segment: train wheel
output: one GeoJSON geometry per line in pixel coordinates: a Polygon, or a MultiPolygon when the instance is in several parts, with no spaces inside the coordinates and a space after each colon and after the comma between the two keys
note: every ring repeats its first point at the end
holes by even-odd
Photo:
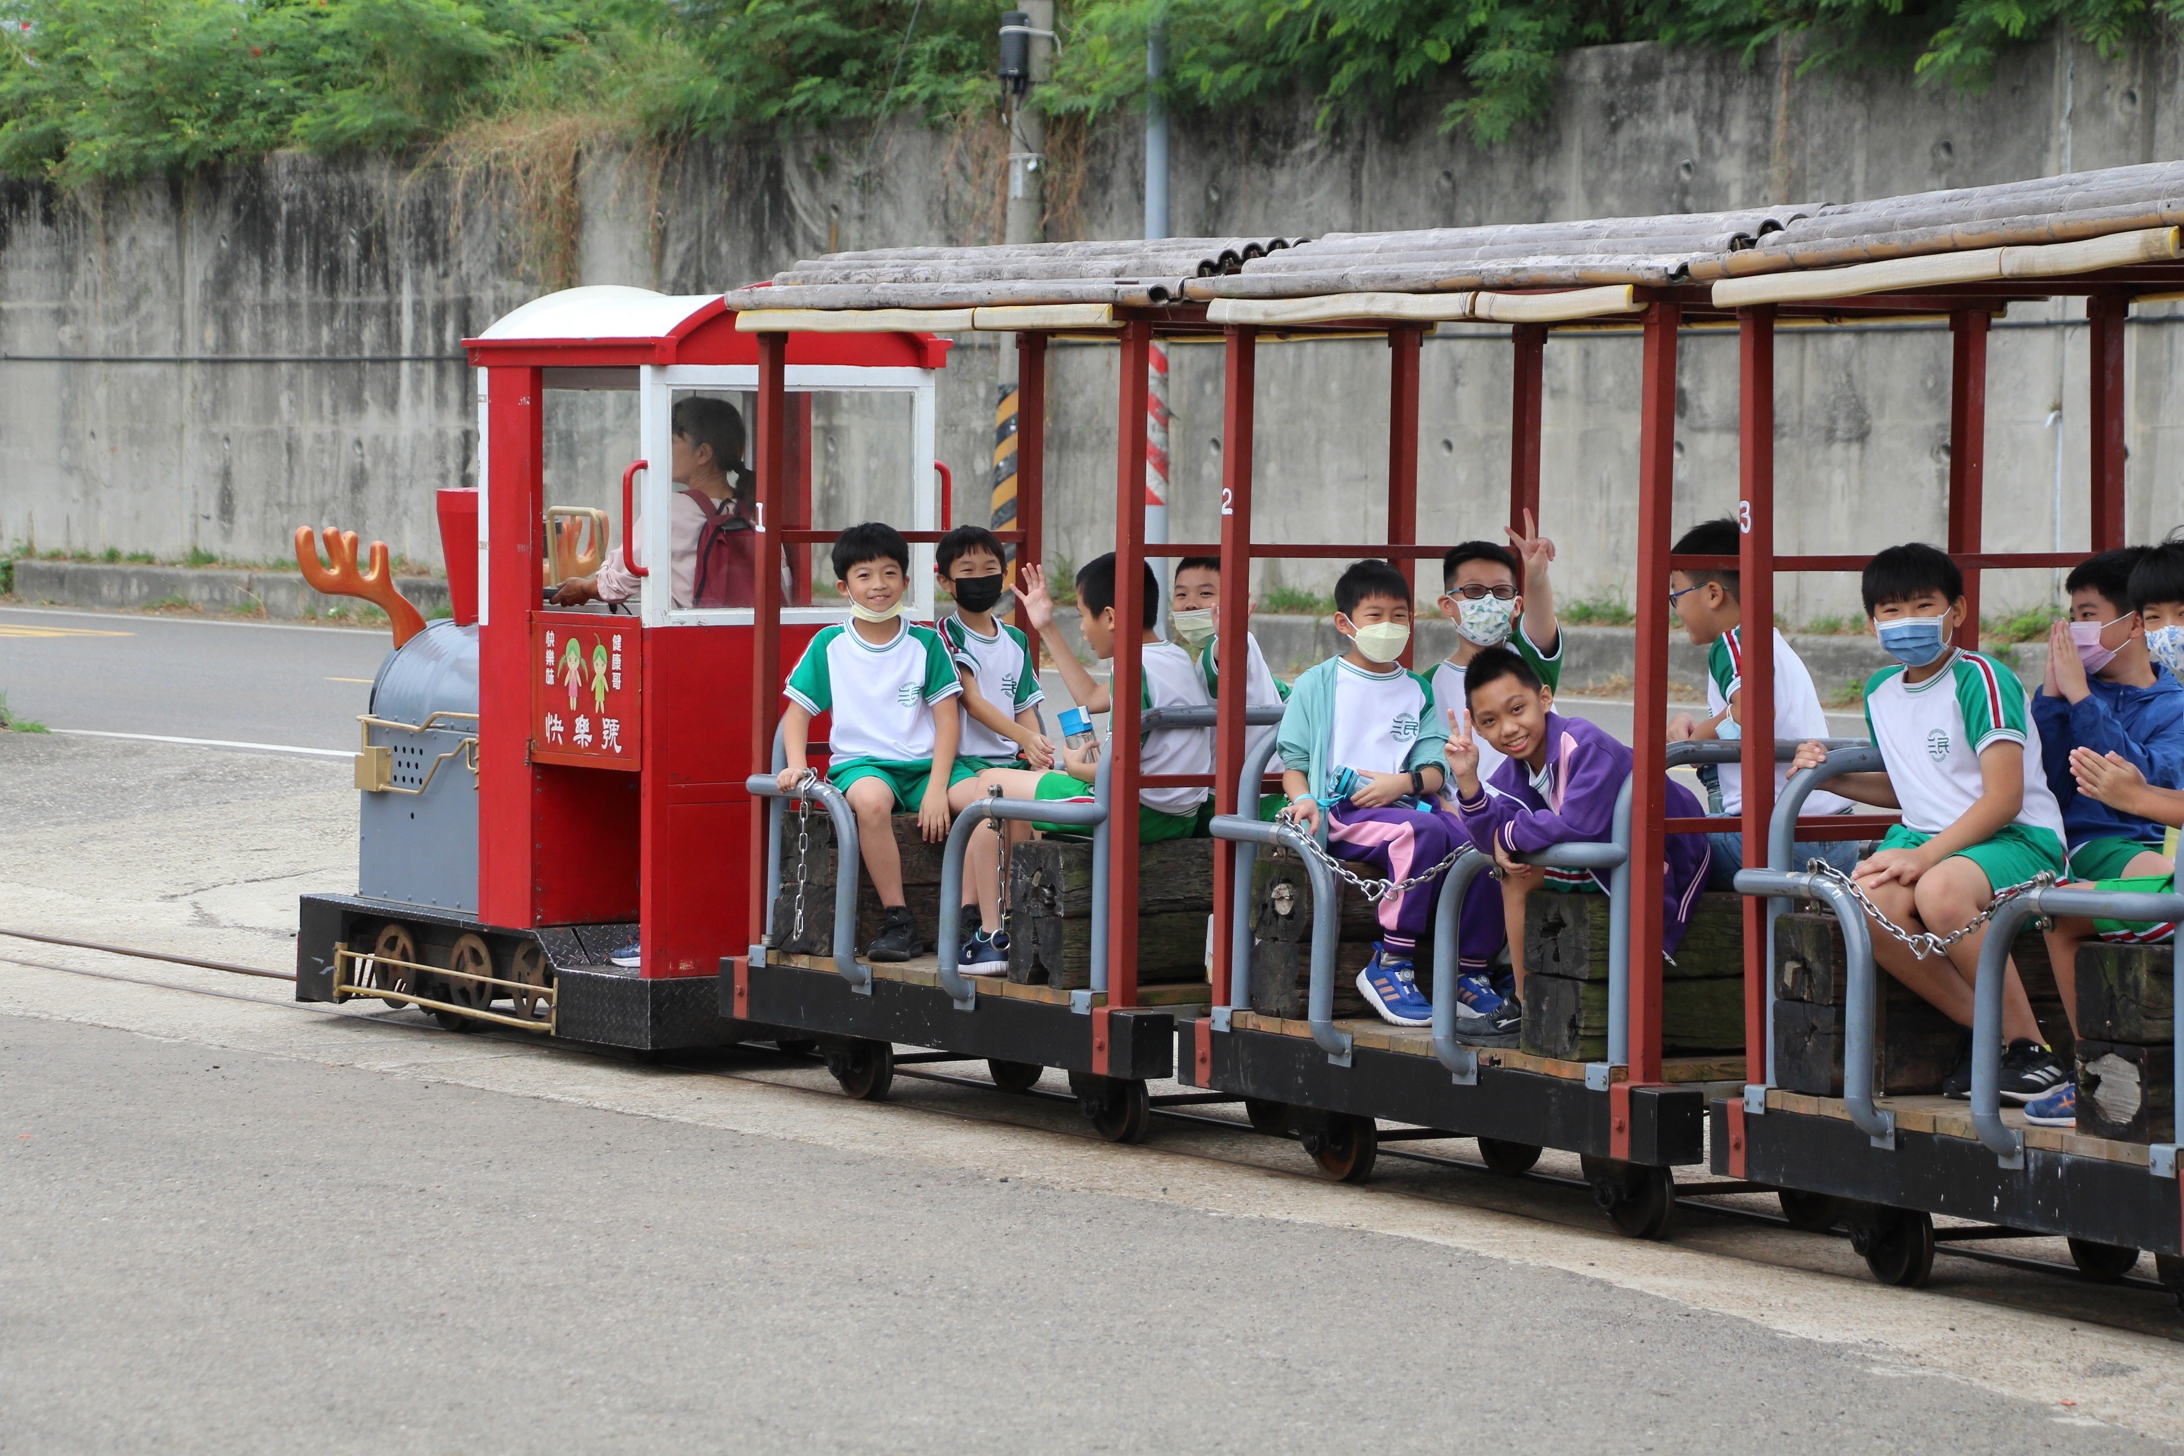
{"type": "Polygon", "coordinates": [[[1675,1203],[1675,1185],[1672,1172],[1664,1167],[1629,1164],[1588,1156],[1581,1159],[1584,1174],[1592,1189],[1594,1198],[1618,1231],[1630,1237],[1657,1240],[1665,1238],[1671,1225],[1675,1203]]]}
{"type": "Polygon", "coordinates": [[[1931,1217],[1926,1212],[1883,1207],[1875,1210],[1875,1221],[1854,1227],[1853,1248],[1866,1262],[1874,1277],[1884,1284],[1907,1288],[1923,1288],[1930,1278],[1936,1242],[1931,1217]]]}
{"type": "Polygon", "coordinates": [[[989,1074],[997,1087],[1004,1091],[1018,1093],[1026,1092],[1039,1081],[1045,1068],[1038,1064],[995,1059],[988,1059],[989,1074]]]}
{"type": "Polygon", "coordinates": [[[1285,1103],[1267,1099],[1245,1098],[1244,1108],[1249,1121],[1254,1130],[1264,1135],[1278,1137],[1286,1136],[1290,1130],[1293,1110],[1285,1103]]]}
{"type": "Polygon", "coordinates": [[[1094,1076],[1085,1078],[1081,1084],[1073,1077],[1073,1090],[1078,1091],[1081,1107],[1103,1139],[1112,1143],[1137,1144],[1145,1140],[1150,1128],[1150,1107],[1147,1086],[1143,1080],[1094,1076]]]}
{"type": "Polygon", "coordinates": [[[827,1056],[827,1066],[844,1093],[854,1099],[877,1102],[885,1101],[890,1093],[894,1071],[894,1056],[892,1044],[855,1038],[827,1056]]]}
{"type": "MultiPolygon", "coordinates": [[[[413,991],[412,972],[407,967],[381,963],[381,959],[417,963],[414,936],[405,925],[391,922],[381,928],[373,945],[372,960],[364,972],[361,983],[375,989],[394,991],[413,991]]],[[[382,1003],[392,1010],[407,1009],[407,1000],[387,1000],[382,1003]]]]}
{"type": "Polygon", "coordinates": [[[1477,1138],[1478,1152],[1487,1168],[1497,1173],[1512,1176],[1520,1175],[1528,1171],[1536,1164],[1542,1153],[1541,1147],[1524,1143],[1484,1137],[1477,1138]]]}
{"type": "Polygon", "coordinates": [[[1361,1185],[1369,1180],[1377,1157],[1377,1125],[1373,1119],[1349,1114],[1333,1113],[1326,1117],[1324,1125],[1311,1127],[1303,1134],[1302,1143],[1325,1175],[1338,1181],[1361,1185]]]}
{"type": "MultiPolygon", "coordinates": [[[[450,950],[449,970],[475,975],[495,976],[490,947],[480,935],[467,932],[457,938],[450,950]]],[[[458,1005],[483,1010],[491,1004],[494,988],[469,980],[447,977],[438,979],[438,999],[458,1005]]],[[[482,1030],[485,1023],[456,1011],[436,1010],[433,1014],[443,1028],[454,1032],[474,1032],[482,1030]]]]}
{"type": "Polygon", "coordinates": [[[1843,1219],[1836,1199],[1832,1196],[1791,1189],[1778,1189],[1777,1196],[1785,1219],[1792,1228],[1811,1233],[1826,1233],[1843,1219]]]}
{"type": "Polygon", "coordinates": [[[2184,1311],[2184,1257],[2161,1254],[2156,1254],[2155,1259],[2157,1276],[2162,1284],[2167,1287],[2176,1301],[2180,1311],[2184,1311]]]}
{"type": "Polygon", "coordinates": [[[2141,1256],[2141,1250],[2128,1246],[2111,1245],[2077,1238],[2068,1238],[2067,1243],[2073,1260],[2083,1275],[2093,1282],[2107,1284],[2117,1283],[2137,1265],[2141,1256]]]}
{"type": "Polygon", "coordinates": [[[538,990],[512,993],[513,1014],[520,1018],[538,1021],[546,1021],[551,1014],[552,1002],[546,991],[550,984],[548,964],[544,951],[536,942],[528,941],[518,946],[512,956],[508,978],[538,990]]]}

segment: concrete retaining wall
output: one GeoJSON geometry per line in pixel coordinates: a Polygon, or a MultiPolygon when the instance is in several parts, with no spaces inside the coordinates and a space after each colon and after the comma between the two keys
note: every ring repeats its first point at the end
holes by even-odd
{"type": "MultiPolygon", "coordinates": [[[[360,604],[356,599],[326,597],[307,585],[298,573],[20,560],[14,563],[14,593],[21,602],[113,610],[134,609],[178,603],[218,611],[262,611],[272,618],[300,619],[309,614],[324,617],[333,608],[354,611],[360,604]]],[[[397,577],[396,587],[429,618],[448,609],[448,587],[443,578],[397,577]]]]}
{"type": "MultiPolygon", "coordinates": [[[[543,287],[527,270],[524,220],[491,188],[434,166],[286,156],[69,200],[25,182],[0,186],[0,543],[277,558],[296,524],[344,524],[420,560],[437,552],[431,490],[475,479],[475,392],[458,343],[543,287]]],[[[1965,97],[1897,73],[1805,76],[1780,112],[1777,58],[1634,45],[1583,50],[1566,60],[1549,120],[1490,150],[1436,129],[1445,95],[1420,96],[1392,120],[1317,126],[1309,105],[1238,117],[1178,118],[1171,189],[1175,231],[1305,233],[1696,210],[1776,200],[1860,198],[2184,155],[2184,81],[2174,46],[2112,62],[2058,41],[2012,52],[1986,94],[1965,97]]],[[[715,292],[832,246],[991,241],[1001,175],[988,151],[904,122],[882,129],[861,177],[866,137],[760,135],[684,146],[659,168],[608,151],[580,166],[576,280],[715,292]]],[[[1943,532],[1948,339],[1928,330],[1783,338],[1778,365],[1780,531],[1786,550],[1856,551],[1943,532]]],[[[1373,540],[1384,530],[1385,364],[1377,342],[1267,347],[1260,356],[1259,513],[1266,537],[1373,540]]],[[[1639,346],[1634,335],[1559,335],[1547,353],[1543,504],[1564,597],[1631,596],[1639,346]]],[[[2076,306],[2021,308],[1994,337],[1986,476],[1990,549],[2052,549],[2085,541],[2085,335],[2076,306]]],[[[1427,540],[1493,534],[1505,512],[1508,394],[1507,344],[1454,329],[1424,350],[1420,528],[1427,540]]],[[[1112,541],[1114,349],[1090,344],[1057,349],[1051,395],[1049,553],[1082,562],[1112,541]]],[[[2128,332],[2131,533],[2143,539],[2184,518],[2177,418],[2184,334],[2161,304],[2128,332]]],[[[1732,334],[1686,336],[1677,439],[1678,524],[1727,511],[1734,500],[1737,422],[1732,334]]],[[[1177,537],[1213,535],[1220,454],[1220,351],[1179,345],[1173,364],[1172,529],[1177,537]]],[[[546,470],[554,501],[611,506],[621,464],[637,452],[626,398],[550,394],[546,470]]],[[[983,513],[996,356],[991,343],[964,339],[942,388],[940,455],[956,467],[958,520],[983,513]]],[[[1139,133],[1124,122],[1089,139],[1070,234],[1124,237],[1138,227],[1139,133]]],[[[868,478],[847,435],[822,442],[822,522],[902,514],[901,486],[868,478]]],[[[1850,585],[1818,577],[1786,580],[1779,600],[1789,621],[1856,611],[1850,585]]],[[[1989,580],[1991,608],[2045,601],[2053,576],[2042,571],[1989,580]]],[[[1261,582],[1324,591],[1336,564],[1268,562],[1261,582]]]]}

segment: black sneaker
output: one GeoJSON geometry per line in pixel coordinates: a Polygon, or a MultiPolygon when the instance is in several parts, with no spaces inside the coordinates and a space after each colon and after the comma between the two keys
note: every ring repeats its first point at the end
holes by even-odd
{"type": "Polygon", "coordinates": [[[2071,1071],[2049,1047],[2025,1038],[2011,1043],[2002,1061],[1999,1096],[2005,1101],[2026,1105],[2071,1082],[2071,1071]]]}
{"type": "Polygon", "coordinates": [[[867,958],[874,962],[901,962],[910,960],[921,954],[924,948],[914,917],[906,906],[884,908],[882,929],[866,949],[867,958]]]}
{"type": "Polygon", "coordinates": [[[1500,1006],[1489,1015],[1460,1019],[1453,1039],[1463,1045],[1494,1048],[1517,1047],[1520,1041],[1522,1006],[1513,994],[1503,998],[1500,1006]]]}
{"type": "Polygon", "coordinates": [[[1943,1082],[1941,1091],[1944,1097],[1955,1100],[1968,1100],[1970,1095],[1972,1069],[1972,1033],[1967,1030],[1962,1035],[1962,1039],[1954,1067],[1943,1082]]]}

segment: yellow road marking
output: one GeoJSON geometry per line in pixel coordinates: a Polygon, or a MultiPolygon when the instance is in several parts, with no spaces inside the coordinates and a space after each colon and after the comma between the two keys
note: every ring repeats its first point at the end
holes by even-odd
{"type": "Polygon", "coordinates": [[[120,637],[134,636],[135,632],[51,627],[9,622],[0,622],[0,638],[120,637]]]}
{"type": "Polygon", "coordinates": [[[329,682],[344,683],[352,683],[370,685],[374,679],[329,676],[322,679],[329,682]]]}

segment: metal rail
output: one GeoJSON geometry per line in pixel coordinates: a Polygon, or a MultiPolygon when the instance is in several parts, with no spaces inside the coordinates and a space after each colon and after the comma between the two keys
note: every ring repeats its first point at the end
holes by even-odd
{"type": "Polygon", "coordinates": [[[1271,822],[1235,815],[1216,815],[1208,826],[1211,836],[1243,843],[1273,845],[1291,849],[1304,865],[1313,888],[1314,912],[1309,968],[1308,1019],[1314,1041],[1325,1051],[1331,1064],[1348,1068],[1353,1062],[1353,1037],[1333,1025],[1333,972],[1339,936],[1338,886],[1332,870],[1320,856],[1307,851],[1305,835],[1287,820],[1271,822]]]}
{"type": "Polygon", "coordinates": [[[8,929],[0,929],[0,936],[41,943],[88,950],[128,957],[146,959],[254,977],[294,981],[298,978],[291,972],[277,972],[222,962],[185,957],[8,929]]]}
{"type": "Polygon", "coordinates": [[[964,860],[971,835],[987,820],[1050,823],[1092,827],[1104,826],[1108,815],[1105,804],[1008,799],[996,793],[973,802],[957,815],[943,851],[937,931],[938,979],[958,1010],[971,1011],[976,1005],[976,986],[958,971],[961,935],[960,921],[964,860]]]}
{"type": "MultiPolygon", "coordinates": [[[[751,775],[746,782],[747,793],[780,802],[791,799],[817,801],[828,811],[838,843],[832,954],[836,969],[857,993],[871,995],[872,971],[856,959],[855,942],[858,891],[861,877],[861,857],[855,814],[840,791],[815,771],[810,786],[800,785],[784,793],[779,786],[777,772],[786,766],[783,733],[777,725],[774,750],[776,775],[751,775]]],[[[770,949],[774,939],[773,916],[779,888],[779,853],[783,815],[781,802],[771,807],[764,943],[770,949]]]]}

